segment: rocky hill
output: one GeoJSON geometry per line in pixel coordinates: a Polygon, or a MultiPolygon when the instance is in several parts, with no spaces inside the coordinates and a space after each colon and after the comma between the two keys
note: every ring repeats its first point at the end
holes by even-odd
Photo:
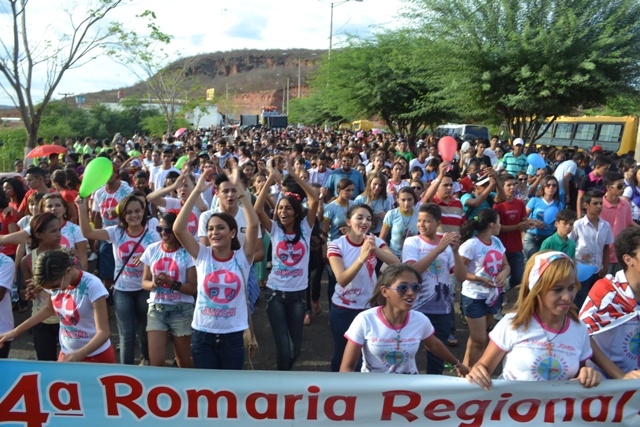
{"type": "MultiPolygon", "coordinates": [[[[300,80],[300,92],[303,97],[307,90],[307,78],[327,51],[323,50],[292,49],[288,50],[272,50],[241,50],[203,54],[180,60],[168,67],[177,67],[181,61],[194,61],[189,68],[187,96],[194,97],[202,95],[206,89],[214,88],[216,97],[223,99],[224,108],[233,110],[231,114],[258,114],[264,105],[276,105],[280,111],[286,98],[287,78],[289,85],[289,99],[298,97],[298,80],[300,80]]],[[[144,97],[147,91],[143,83],[139,83],[134,86],[85,94],[85,103],[89,105],[99,102],[117,102],[119,93],[125,97],[134,96],[144,97]]]]}

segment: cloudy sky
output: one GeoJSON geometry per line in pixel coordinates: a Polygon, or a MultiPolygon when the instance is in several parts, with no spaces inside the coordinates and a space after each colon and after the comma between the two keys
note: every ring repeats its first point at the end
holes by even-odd
{"type": "MultiPolygon", "coordinates": [[[[249,48],[262,49],[282,49],[295,48],[328,49],[331,6],[331,1],[309,0],[235,0],[231,1],[211,0],[133,0],[112,13],[111,18],[121,22],[126,28],[145,30],[144,22],[134,17],[147,9],[156,12],[158,25],[165,32],[174,36],[169,50],[187,56],[202,53],[249,48]]],[[[403,0],[352,0],[347,2],[334,1],[333,46],[339,46],[346,33],[366,36],[377,28],[393,28],[399,25],[398,14],[403,0]]],[[[75,19],[79,19],[86,8],[89,0],[29,0],[27,15],[29,35],[32,46],[42,47],[45,40],[53,40],[53,45],[69,27],[69,17],[65,13],[64,8],[73,10],[75,19]]],[[[58,93],[84,93],[127,86],[136,82],[137,78],[123,66],[105,57],[99,57],[80,68],[68,71],[56,91],[56,98],[58,93]]],[[[0,0],[0,28],[12,28],[6,0],[0,0]]],[[[35,76],[33,96],[41,99],[45,73],[41,71],[35,76]]],[[[0,92],[0,105],[10,105],[11,101],[4,92],[0,92]]],[[[4,32],[3,41],[9,42],[4,32]]],[[[0,75],[0,82],[5,82],[0,75]]]]}

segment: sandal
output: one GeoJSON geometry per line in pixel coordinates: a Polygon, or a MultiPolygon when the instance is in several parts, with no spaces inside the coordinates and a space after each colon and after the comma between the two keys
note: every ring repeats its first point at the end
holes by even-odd
{"type": "Polygon", "coordinates": [[[307,326],[311,324],[311,317],[310,313],[305,313],[304,319],[303,322],[304,325],[307,326]]]}
{"type": "Polygon", "coordinates": [[[447,342],[448,346],[453,347],[457,346],[458,342],[458,339],[452,334],[450,334],[447,340],[447,342]]]}

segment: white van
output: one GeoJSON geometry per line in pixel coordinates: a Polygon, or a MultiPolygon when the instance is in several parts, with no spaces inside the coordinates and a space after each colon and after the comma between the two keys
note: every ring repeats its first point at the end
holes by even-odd
{"type": "Polygon", "coordinates": [[[450,123],[436,127],[435,133],[436,137],[451,136],[455,138],[459,138],[465,140],[483,138],[488,141],[491,139],[489,129],[487,126],[475,124],[459,124],[450,123]]]}

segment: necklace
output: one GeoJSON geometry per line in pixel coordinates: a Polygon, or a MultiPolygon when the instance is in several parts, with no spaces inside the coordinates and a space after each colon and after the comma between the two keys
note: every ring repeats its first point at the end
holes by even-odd
{"type": "Polygon", "coordinates": [[[552,344],[551,344],[559,335],[564,330],[566,323],[567,316],[565,315],[562,326],[558,332],[552,337],[554,338],[549,339],[546,333],[544,326],[541,321],[541,323],[543,332],[547,341],[546,348],[548,356],[551,356],[552,344]]]}
{"type": "Polygon", "coordinates": [[[395,351],[389,353],[389,359],[393,359],[393,371],[395,372],[399,364],[403,362],[404,356],[400,350],[401,333],[407,322],[405,318],[405,320],[400,328],[398,329],[395,328],[386,315],[383,308],[379,309],[387,324],[396,332],[396,336],[395,340],[396,342],[395,351]]]}

